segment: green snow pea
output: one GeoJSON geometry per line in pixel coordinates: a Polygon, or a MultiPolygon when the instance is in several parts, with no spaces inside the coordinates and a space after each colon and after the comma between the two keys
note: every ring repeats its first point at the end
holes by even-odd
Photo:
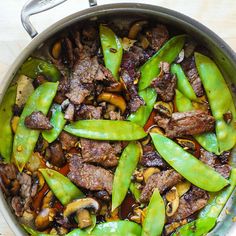
{"type": "Polygon", "coordinates": [[[127,146],[123,151],[121,157],[120,157],[118,165],[115,172],[114,177],[112,188],[112,211],[114,210],[121,204],[125,197],[128,191],[131,182],[131,178],[134,171],[138,163],[141,152],[140,153],[140,148],[138,144],[134,142],[130,142],[127,146]]]}
{"type": "Polygon", "coordinates": [[[129,115],[129,116],[127,119],[143,127],[146,123],[153,109],[155,102],[156,102],[157,94],[154,88],[148,88],[139,92],[139,96],[142,97],[145,102],[145,105],[140,107],[137,111],[129,115]]]}
{"type": "MultiPolygon", "coordinates": [[[[204,147],[207,151],[212,152],[216,154],[219,154],[218,145],[217,139],[215,133],[211,132],[207,132],[209,133],[197,134],[199,135],[194,135],[194,137],[202,147],[204,147]]],[[[178,111],[181,112],[191,111],[195,109],[191,101],[180,92],[181,91],[176,90],[175,101],[176,106],[178,111]]]]}
{"type": "Polygon", "coordinates": [[[106,120],[81,120],[76,122],[75,122],[65,126],[64,130],[76,136],[81,137],[98,140],[111,140],[128,141],[141,139],[145,137],[147,135],[144,131],[142,127],[136,124],[129,121],[106,120]]]}
{"type": "Polygon", "coordinates": [[[9,163],[11,158],[12,148],[13,136],[11,126],[11,119],[13,115],[13,105],[15,104],[16,94],[16,85],[9,87],[5,94],[0,106],[0,125],[1,123],[0,130],[0,153],[4,160],[4,162],[9,163]]]}
{"type": "Polygon", "coordinates": [[[197,97],[189,81],[185,75],[185,74],[182,68],[179,64],[174,64],[171,66],[171,70],[172,74],[175,74],[177,78],[177,86],[178,90],[184,94],[185,96],[191,100],[197,100],[197,97]]]}
{"type": "Polygon", "coordinates": [[[143,223],[143,227],[141,236],[158,236],[162,234],[162,232],[165,222],[165,205],[163,200],[157,188],[156,188],[153,193],[148,206],[146,216],[143,223]]]}
{"type": "Polygon", "coordinates": [[[234,167],[231,171],[230,180],[229,178],[230,185],[226,188],[224,189],[218,194],[212,198],[211,199],[207,206],[201,211],[198,217],[200,218],[211,217],[215,218],[216,221],[217,219],[228,200],[230,196],[235,188],[236,184],[236,170],[234,167]]]}
{"type": "Polygon", "coordinates": [[[42,134],[43,137],[47,142],[52,143],[59,135],[63,129],[66,123],[66,120],[64,119],[64,115],[62,111],[61,110],[61,106],[57,104],[54,104],[51,110],[52,112],[52,116],[50,120],[50,124],[51,123],[53,127],[51,130],[43,131],[42,134]]]}
{"type": "Polygon", "coordinates": [[[141,191],[138,189],[137,184],[138,183],[131,182],[129,188],[129,189],[133,195],[136,201],[139,201],[141,195],[141,191]]]}
{"type": "Polygon", "coordinates": [[[198,187],[211,192],[216,192],[220,190],[230,183],[223,177],[219,173],[215,171],[210,167],[202,163],[202,162],[186,151],[172,140],[166,137],[156,133],[151,133],[151,137],[153,142],[156,149],[160,154],[169,164],[171,166],[178,172],[186,179],[190,182],[198,187]]]}
{"type": "Polygon", "coordinates": [[[55,195],[62,204],[65,205],[72,201],[72,200],[84,197],[84,195],[68,178],[56,171],[51,169],[39,169],[50,188],[55,195]]]}
{"type": "Polygon", "coordinates": [[[50,81],[55,82],[59,80],[61,76],[60,71],[52,64],[44,60],[37,58],[33,58],[31,57],[27,59],[21,67],[19,71],[19,73],[27,76],[33,79],[40,75],[43,75],[50,80],[50,81]]]}
{"type": "Polygon", "coordinates": [[[177,229],[176,232],[171,235],[172,236],[202,236],[208,233],[215,225],[215,218],[207,217],[206,218],[198,219],[187,224],[177,229]]]}
{"type": "Polygon", "coordinates": [[[38,87],[29,97],[22,112],[15,135],[13,145],[13,159],[16,165],[21,172],[29,159],[33,151],[39,136],[40,132],[39,130],[28,129],[24,124],[25,117],[36,111],[40,111],[47,114],[57,90],[58,82],[55,83],[51,82],[46,82],[38,87]]]}
{"type": "Polygon", "coordinates": [[[205,90],[208,98],[212,113],[216,120],[216,134],[219,146],[220,152],[226,151],[231,149],[235,145],[236,141],[236,113],[234,104],[232,96],[226,83],[220,71],[215,63],[209,58],[199,53],[195,53],[195,58],[197,69],[199,74],[205,90]],[[231,112],[232,116],[232,120],[228,125],[223,117],[226,112],[231,112]]]}
{"type": "Polygon", "coordinates": [[[119,39],[111,29],[103,25],[100,25],[100,39],[102,47],[104,58],[105,65],[112,73],[114,77],[118,80],[119,78],[118,72],[119,70],[122,58],[123,50],[122,45],[119,39]]]}
{"type": "Polygon", "coordinates": [[[22,225],[22,226],[26,232],[30,234],[30,236],[49,236],[52,234],[48,234],[40,232],[35,230],[30,227],[23,224],[22,225]]]}
{"type": "Polygon", "coordinates": [[[139,83],[139,90],[143,90],[149,86],[154,78],[160,73],[160,70],[159,65],[161,61],[166,61],[164,62],[172,63],[176,58],[182,49],[185,41],[186,35],[180,35],[172,38],[164,44],[164,46],[158,51],[140,68],[141,76],[139,83]]]}

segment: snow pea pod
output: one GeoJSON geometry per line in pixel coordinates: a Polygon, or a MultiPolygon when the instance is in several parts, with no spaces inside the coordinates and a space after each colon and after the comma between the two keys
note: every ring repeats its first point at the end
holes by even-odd
{"type": "Polygon", "coordinates": [[[141,194],[141,192],[138,188],[136,183],[132,182],[131,181],[129,188],[129,189],[133,195],[136,201],[139,201],[141,194]]]}
{"type": "Polygon", "coordinates": [[[64,130],[76,136],[81,137],[98,140],[110,140],[129,141],[136,140],[144,138],[147,134],[144,131],[142,127],[136,124],[129,121],[106,120],[81,120],[76,122],[75,122],[65,126],[64,130]]]}
{"type": "Polygon", "coordinates": [[[114,177],[112,188],[112,211],[114,210],[121,204],[125,197],[128,191],[131,180],[132,175],[138,163],[140,155],[140,148],[138,144],[134,142],[130,142],[123,151],[121,157],[120,157],[118,165],[115,172],[114,177]]]}
{"type": "Polygon", "coordinates": [[[129,116],[127,119],[143,127],[146,123],[153,109],[155,102],[156,102],[157,94],[154,88],[148,88],[139,92],[139,96],[142,97],[145,102],[145,105],[140,107],[137,111],[129,115],[129,116]]]}
{"type": "Polygon", "coordinates": [[[61,76],[60,71],[52,64],[44,60],[37,58],[33,58],[31,57],[27,59],[21,67],[19,71],[19,73],[31,78],[34,79],[38,76],[41,75],[43,75],[50,80],[50,81],[55,82],[59,80],[61,76]]]}
{"type": "Polygon", "coordinates": [[[16,85],[9,87],[5,94],[0,106],[0,125],[1,123],[0,130],[0,154],[3,158],[5,163],[9,163],[11,158],[12,148],[13,136],[11,126],[11,119],[13,115],[13,105],[15,104],[16,94],[16,85]]]}
{"type": "Polygon", "coordinates": [[[55,195],[62,204],[65,205],[75,199],[84,197],[84,195],[68,178],[56,171],[51,169],[39,169],[50,188],[55,195]]]}
{"type": "Polygon", "coordinates": [[[47,114],[57,90],[58,82],[55,83],[51,82],[46,82],[38,87],[29,97],[26,103],[22,113],[20,117],[17,129],[15,135],[13,145],[13,158],[16,165],[21,172],[31,155],[33,151],[39,136],[40,132],[41,131],[26,128],[24,124],[25,118],[29,115],[34,111],[40,111],[47,114]]]}
{"type": "MultiPolygon", "coordinates": [[[[218,145],[217,139],[215,133],[211,132],[207,132],[209,133],[198,134],[200,135],[194,135],[194,137],[202,147],[204,147],[207,151],[212,152],[216,154],[219,154],[218,145]]],[[[181,112],[190,111],[195,109],[190,99],[189,99],[183,95],[180,91],[176,90],[175,101],[176,106],[178,111],[181,112]]]]}
{"type": "Polygon", "coordinates": [[[162,232],[165,222],[165,205],[163,200],[158,190],[159,189],[155,189],[150,200],[147,210],[146,216],[143,223],[143,227],[141,236],[158,236],[162,234],[162,232]]]}
{"type": "Polygon", "coordinates": [[[198,187],[211,192],[216,192],[220,190],[230,183],[224,178],[219,173],[215,171],[210,167],[202,163],[202,162],[186,151],[172,140],[162,135],[155,133],[151,133],[151,137],[153,142],[156,149],[160,154],[169,164],[171,166],[178,172],[186,179],[190,182],[198,187]]]}
{"type": "Polygon", "coordinates": [[[178,90],[184,94],[185,96],[191,100],[196,100],[197,98],[195,93],[189,81],[185,75],[185,74],[182,68],[179,64],[174,64],[171,66],[171,70],[172,74],[175,74],[177,78],[177,86],[178,90]]]}
{"type": "Polygon", "coordinates": [[[198,219],[187,224],[177,229],[176,232],[171,235],[172,236],[202,236],[208,233],[215,225],[215,219],[210,217],[205,217],[207,218],[198,219]]]}
{"type": "Polygon", "coordinates": [[[197,69],[208,98],[212,113],[216,120],[216,134],[219,146],[220,152],[226,151],[231,149],[235,145],[236,141],[236,113],[234,104],[232,96],[226,83],[220,71],[215,63],[209,58],[199,53],[195,53],[195,58],[197,69]],[[227,123],[224,119],[224,114],[228,112],[232,113],[232,119],[230,123],[227,123]]]}
{"type": "Polygon", "coordinates": [[[50,120],[51,125],[52,123],[53,128],[50,130],[46,130],[42,132],[42,135],[45,140],[50,143],[52,143],[58,137],[60,133],[63,129],[66,123],[66,120],[64,119],[64,115],[62,111],[61,110],[61,106],[57,104],[54,104],[51,110],[52,112],[52,116],[50,120]]]}
{"type": "Polygon", "coordinates": [[[160,73],[160,70],[159,65],[161,61],[166,61],[164,62],[172,63],[176,58],[182,49],[185,41],[186,35],[179,35],[172,38],[164,44],[164,46],[155,54],[140,68],[141,76],[139,83],[139,90],[143,90],[149,86],[154,78],[160,73]]]}
{"type": "Polygon", "coordinates": [[[26,232],[30,234],[30,236],[49,236],[52,234],[48,234],[40,232],[35,230],[30,227],[23,224],[22,225],[22,226],[26,232]]]}
{"type": "Polygon", "coordinates": [[[100,25],[99,30],[100,28],[100,39],[102,47],[104,58],[105,65],[112,73],[114,77],[118,80],[119,76],[118,73],[120,66],[122,58],[123,50],[122,45],[119,39],[111,29],[103,25],[100,25]]]}

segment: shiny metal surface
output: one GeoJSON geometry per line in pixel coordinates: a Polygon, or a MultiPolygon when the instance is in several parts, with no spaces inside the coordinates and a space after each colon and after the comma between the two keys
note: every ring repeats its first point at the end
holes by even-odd
{"type": "MultiPolygon", "coordinates": [[[[84,21],[88,22],[89,18],[94,20],[99,19],[116,20],[123,24],[127,23],[128,20],[134,18],[144,18],[161,22],[171,26],[194,37],[209,49],[216,62],[221,69],[231,90],[236,87],[236,54],[226,43],[215,34],[203,25],[188,17],[174,11],[160,7],[142,4],[111,4],[109,5],[97,6],[71,15],[59,21],[35,37],[16,60],[8,72],[0,90],[0,100],[1,100],[6,89],[10,83],[18,69],[25,59],[30,55],[47,40],[55,34],[64,29],[74,24],[82,23],[84,21]]],[[[227,207],[231,215],[222,214],[221,219],[217,226],[210,234],[211,235],[219,236],[228,235],[236,235],[236,225],[233,225],[232,219],[236,214],[236,207],[233,206],[236,204],[235,193],[234,193],[227,205],[227,207]]],[[[8,206],[2,192],[0,192],[0,205],[3,214],[8,223],[17,236],[21,236],[25,235],[8,206]]],[[[236,151],[234,149],[232,165],[236,167],[236,151]]],[[[37,34],[37,31],[31,31],[32,35],[37,34]]],[[[232,92],[235,102],[236,94],[232,92]]],[[[25,18],[29,17],[31,15],[26,13],[25,18]]]]}

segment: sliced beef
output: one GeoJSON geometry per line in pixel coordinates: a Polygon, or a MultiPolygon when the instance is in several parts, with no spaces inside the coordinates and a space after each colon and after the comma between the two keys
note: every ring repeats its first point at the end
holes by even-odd
{"type": "Polygon", "coordinates": [[[30,176],[27,174],[23,172],[24,173],[19,173],[17,177],[18,180],[21,186],[20,190],[20,194],[22,198],[27,198],[31,196],[31,192],[32,180],[31,176],[30,176]]]}
{"type": "Polygon", "coordinates": [[[69,150],[74,147],[75,147],[76,144],[78,140],[77,137],[74,136],[64,131],[62,131],[59,136],[59,141],[61,142],[62,148],[63,149],[68,151],[69,150]]]}
{"type": "Polygon", "coordinates": [[[105,190],[111,195],[112,192],[113,174],[107,170],[103,168],[89,164],[84,163],[82,158],[75,154],[69,159],[69,167],[70,171],[68,175],[68,176],[72,182],[76,184],[77,186],[94,191],[105,190]]]}
{"type": "Polygon", "coordinates": [[[34,111],[36,112],[32,112],[29,116],[26,117],[24,122],[26,127],[31,129],[44,130],[49,130],[53,128],[53,127],[50,123],[49,119],[40,111],[34,111]]]}
{"type": "Polygon", "coordinates": [[[221,164],[217,163],[218,159],[219,159],[216,155],[201,148],[200,151],[200,160],[204,163],[213,168],[225,178],[228,178],[230,175],[231,168],[230,165],[226,164],[221,164]]]}
{"type": "Polygon", "coordinates": [[[202,96],[204,95],[204,91],[202,85],[201,80],[198,74],[195,62],[194,56],[193,56],[189,58],[184,60],[182,63],[183,70],[184,70],[188,79],[194,90],[194,91],[198,97],[202,96]]]}
{"type": "Polygon", "coordinates": [[[188,135],[193,135],[211,131],[214,130],[215,122],[215,121],[214,117],[208,114],[207,112],[199,110],[194,110],[196,111],[183,112],[179,112],[173,113],[170,119],[161,117],[160,115],[155,116],[155,120],[159,126],[165,130],[167,136],[171,138],[178,137],[182,137],[188,135]]]}
{"type": "Polygon", "coordinates": [[[175,214],[167,219],[168,223],[169,223],[182,220],[190,216],[201,209],[207,204],[209,197],[206,191],[203,190],[194,186],[191,189],[180,198],[179,206],[175,214]]]}
{"type": "Polygon", "coordinates": [[[87,105],[83,104],[76,112],[76,120],[85,119],[101,119],[102,113],[102,107],[96,107],[91,105],[87,105]]]}
{"type": "Polygon", "coordinates": [[[143,148],[143,155],[141,159],[141,164],[146,167],[158,167],[162,169],[166,169],[168,166],[168,165],[154,149],[152,145],[145,145],[143,148]]]}
{"type": "Polygon", "coordinates": [[[144,203],[149,201],[155,188],[159,188],[158,189],[161,194],[167,190],[168,189],[175,185],[183,179],[183,177],[175,171],[172,169],[170,170],[162,171],[158,173],[154,174],[148,178],[147,182],[144,188],[141,193],[140,202],[144,202],[144,203]]]}
{"type": "Polygon", "coordinates": [[[158,50],[159,50],[164,43],[168,40],[169,36],[168,30],[167,30],[166,26],[159,24],[155,26],[157,27],[152,28],[151,30],[146,32],[147,37],[150,43],[151,48],[157,51],[158,50]]]}
{"type": "Polygon", "coordinates": [[[53,165],[59,167],[61,167],[65,165],[66,161],[62,147],[61,143],[57,141],[53,143],[52,143],[47,150],[47,157],[49,162],[53,165]]]}
{"type": "Polygon", "coordinates": [[[121,146],[120,142],[117,142],[113,144],[111,144],[107,141],[97,141],[86,139],[81,138],[80,142],[81,144],[82,153],[82,157],[84,162],[92,163],[96,163],[106,167],[112,167],[117,165],[118,163],[118,155],[121,151],[121,146]]]}
{"type": "Polygon", "coordinates": [[[22,201],[21,197],[17,196],[14,196],[11,201],[11,205],[14,211],[16,216],[21,217],[23,215],[24,209],[24,203],[22,201]]]}

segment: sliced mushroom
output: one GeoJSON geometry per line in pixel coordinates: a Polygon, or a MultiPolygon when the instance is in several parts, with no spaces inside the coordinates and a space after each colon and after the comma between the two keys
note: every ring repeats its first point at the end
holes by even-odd
{"type": "Polygon", "coordinates": [[[39,230],[44,230],[50,226],[53,221],[56,214],[56,209],[52,208],[45,208],[43,209],[42,209],[35,219],[35,227],[39,230]]]}
{"type": "Polygon", "coordinates": [[[20,117],[18,116],[14,116],[11,120],[11,126],[13,133],[16,133],[16,131],[19,121],[20,117]]]}
{"type": "Polygon", "coordinates": [[[190,188],[191,187],[191,183],[187,181],[184,181],[179,183],[174,187],[176,187],[179,197],[180,197],[186,193],[190,188]]]}
{"type": "Polygon", "coordinates": [[[92,221],[89,211],[85,209],[83,209],[79,211],[76,214],[76,215],[78,223],[78,227],[82,229],[86,228],[92,225],[92,221]]]}
{"type": "Polygon", "coordinates": [[[177,210],[179,206],[179,197],[178,192],[176,188],[177,187],[172,187],[172,188],[169,192],[168,191],[166,195],[166,199],[168,202],[166,208],[166,215],[169,217],[173,215],[174,215],[174,214],[177,210]]]}
{"type": "Polygon", "coordinates": [[[173,104],[170,102],[166,103],[166,102],[159,101],[154,105],[154,109],[156,109],[159,114],[164,116],[170,118],[173,112],[173,104]]]}
{"type": "Polygon", "coordinates": [[[54,195],[52,191],[48,191],[48,192],[43,199],[42,204],[42,209],[45,208],[50,208],[54,205],[54,201],[55,199],[54,195]]]}
{"type": "Polygon", "coordinates": [[[150,44],[150,43],[147,38],[148,37],[146,37],[142,35],[140,38],[140,43],[143,49],[147,49],[150,44]]]}
{"type": "Polygon", "coordinates": [[[97,213],[100,207],[99,203],[94,199],[92,198],[85,198],[81,199],[78,199],[74,201],[73,201],[67,205],[63,213],[64,217],[67,217],[83,209],[92,209],[94,213],[97,213]]]}
{"type": "Polygon", "coordinates": [[[146,181],[147,183],[148,178],[152,175],[156,173],[159,173],[160,171],[160,169],[153,167],[149,167],[151,168],[147,168],[144,172],[143,175],[145,183],[146,181]]]}
{"type": "Polygon", "coordinates": [[[143,173],[143,169],[138,169],[140,170],[135,170],[133,176],[137,182],[142,182],[144,179],[143,173]]]}
{"type": "Polygon", "coordinates": [[[58,41],[57,42],[56,41],[52,47],[51,53],[54,59],[59,59],[61,53],[62,47],[61,43],[62,42],[58,41]]]}
{"type": "Polygon", "coordinates": [[[147,135],[141,142],[143,146],[147,145],[150,141],[151,139],[150,135],[147,135]]]}
{"type": "Polygon", "coordinates": [[[191,140],[178,138],[176,139],[177,141],[180,145],[181,146],[186,150],[194,150],[192,151],[196,150],[196,146],[195,142],[194,142],[191,140]]]}
{"type": "Polygon", "coordinates": [[[126,108],[126,103],[123,97],[122,96],[110,93],[108,93],[104,92],[99,95],[97,100],[99,101],[97,102],[104,102],[102,101],[108,102],[116,106],[117,107],[121,110],[122,114],[125,112],[126,108]]]}
{"type": "Polygon", "coordinates": [[[125,51],[129,51],[129,49],[133,46],[136,41],[137,40],[133,40],[126,37],[125,36],[122,40],[122,46],[125,51]]]}
{"type": "Polygon", "coordinates": [[[130,218],[130,220],[131,220],[139,224],[142,224],[144,220],[146,213],[146,208],[142,209],[140,207],[136,207],[133,212],[133,214],[130,218]]]}
{"type": "Polygon", "coordinates": [[[163,130],[156,125],[152,125],[154,126],[149,127],[147,131],[149,133],[157,133],[163,135],[164,135],[164,134],[163,130]]]}
{"type": "Polygon", "coordinates": [[[45,183],[45,180],[42,175],[39,171],[35,171],[32,176],[33,176],[34,183],[38,184],[37,185],[37,192],[39,192],[43,187],[45,183]]]}
{"type": "Polygon", "coordinates": [[[138,21],[134,23],[131,27],[128,34],[128,38],[131,39],[136,39],[139,32],[142,30],[143,26],[147,24],[149,22],[145,21],[138,21]]]}

